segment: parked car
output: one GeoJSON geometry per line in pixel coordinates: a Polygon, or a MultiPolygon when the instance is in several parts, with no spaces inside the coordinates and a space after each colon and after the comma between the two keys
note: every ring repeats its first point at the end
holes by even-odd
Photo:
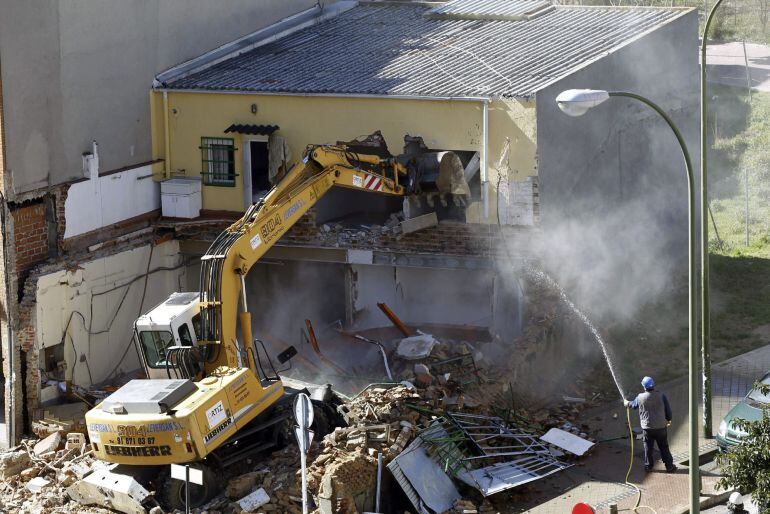
{"type": "MultiPolygon", "coordinates": [[[[770,408],[770,394],[762,394],[758,389],[754,388],[736,405],[729,411],[720,424],[717,431],[716,440],[719,447],[720,451],[727,451],[731,447],[737,445],[746,434],[735,427],[734,422],[737,418],[744,419],[748,421],[756,421],[761,419],[763,414],[763,408],[770,408]]],[[[763,384],[770,385],[770,371],[759,381],[763,384]]]]}

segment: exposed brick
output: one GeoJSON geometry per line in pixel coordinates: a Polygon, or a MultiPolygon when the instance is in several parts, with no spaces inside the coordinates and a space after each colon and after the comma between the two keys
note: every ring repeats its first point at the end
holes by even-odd
{"type": "Polygon", "coordinates": [[[48,228],[46,220],[46,207],[44,202],[38,202],[19,206],[11,211],[14,224],[13,232],[16,252],[16,272],[20,274],[26,271],[35,265],[47,259],[49,255],[48,238],[48,228]]]}

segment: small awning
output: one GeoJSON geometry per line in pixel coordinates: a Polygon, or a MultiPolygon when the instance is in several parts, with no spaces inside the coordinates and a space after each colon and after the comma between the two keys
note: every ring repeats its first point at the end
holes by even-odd
{"type": "Polygon", "coordinates": [[[279,130],[279,126],[275,125],[238,124],[233,124],[224,130],[225,133],[235,133],[253,135],[268,135],[268,136],[277,130],[279,130]]]}

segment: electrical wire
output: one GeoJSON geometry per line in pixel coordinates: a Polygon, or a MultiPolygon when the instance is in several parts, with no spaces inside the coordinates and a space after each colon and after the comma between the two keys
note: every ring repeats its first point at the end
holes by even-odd
{"type": "MultiPolygon", "coordinates": [[[[92,330],[93,313],[91,316],[91,323],[87,322],[85,317],[80,311],[76,310],[71,311],[70,315],[63,331],[61,342],[63,343],[68,335],[69,327],[74,316],[76,315],[80,317],[83,325],[83,329],[89,337],[89,346],[90,344],[90,336],[98,335],[110,332],[113,324],[117,317],[121,309],[131,285],[138,280],[145,280],[139,312],[140,316],[146,294],[148,277],[155,273],[163,271],[174,271],[188,265],[188,261],[184,261],[183,263],[177,266],[167,267],[163,266],[151,269],[147,269],[145,273],[137,276],[125,283],[107,290],[92,294],[90,309],[91,313],[93,312],[93,297],[103,295],[125,287],[126,290],[120,302],[107,326],[107,328],[95,331],[92,330]]],[[[131,337],[116,366],[106,379],[111,378],[123,362],[132,345],[133,339],[131,337]]],[[[77,354],[74,346],[74,342],[72,342],[75,353],[75,359],[72,371],[72,379],[74,379],[74,370],[77,364],[77,354]]],[[[91,377],[90,367],[86,359],[85,363],[91,377]]],[[[151,247],[151,254],[148,263],[148,268],[151,261],[153,247],[151,247]]],[[[93,384],[92,377],[90,382],[93,384]]],[[[72,340],[71,334],[69,339],[72,340]]]]}
{"type": "MultiPolygon", "coordinates": [[[[150,268],[154,251],[154,244],[151,244],[146,269],[144,275],[144,282],[142,294],[140,301],[138,316],[141,316],[146,295],[150,272],[150,268]]],[[[107,375],[106,379],[111,378],[123,362],[133,342],[134,333],[132,330],[132,334],[120,359],[109,375],[107,375]]]]}

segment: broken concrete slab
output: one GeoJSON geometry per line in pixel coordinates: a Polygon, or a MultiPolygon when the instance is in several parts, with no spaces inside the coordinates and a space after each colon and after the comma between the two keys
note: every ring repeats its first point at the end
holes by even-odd
{"type": "Polygon", "coordinates": [[[247,512],[251,512],[270,502],[270,498],[265,489],[260,487],[237,502],[241,509],[247,512]]]}
{"type": "Polygon", "coordinates": [[[415,232],[438,225],[438,221],[436,212],[432,212],[405,220],[400,224],[402,233],[407,234],[415,232]]]}
{"type": "Polygon", "coordinates": [[[31,465],[31,460],[29,454],[23,450],[19,450],[0,454],[0,478],[4,479],[18,474],[27,468],[31,465]]]}
{"type": "Polygon", "coordinates": [[[151,493],[130,475],[122,472],[121,466],[113,466],[109,468],[99,469],[69,487],[66,492],[72,499],[83,505],[100,505],[127,514],[145,514],[146,510],[141,504],[151,493]]]}
{"type": "Polygon", "coordinates": [[[26,488],[31,492],[36,493],[40,491],[51,483],[50,481],[42,477],[34,477],[26,484],[26,488]]]}
{"type": "Polygon", "coordinates": [[[226,487],[225,493],[227,498],[234,500],[246,496],[254,487],[260,478],[264,476],[265,472],[255,471],[234,478],[229,481],[226,487]]]}
{"type": "Polygon", "coordinates": [[[546,433],[540,439],[556,446],[578,456],[582,456],[594,446],[594,443],[579,436],[558,428],[552,428],[546,433]]]}
{"type": "Polygon", "coordinates": [[[56,451],[61,443],[62,437],[62,433],[58,431],[53,433],[36,443],[33,449],[33,453],[37,456],[41,456],[48,453],[56,451]]]}
{"type": "Polygon", "coordinates": [[[421,334],[401,339],[399,342],[396,351],[397,356],[407,360],[417,360],[426,358],[430,355],[433,348],[438,342],[431,334],[421,334]]]}

